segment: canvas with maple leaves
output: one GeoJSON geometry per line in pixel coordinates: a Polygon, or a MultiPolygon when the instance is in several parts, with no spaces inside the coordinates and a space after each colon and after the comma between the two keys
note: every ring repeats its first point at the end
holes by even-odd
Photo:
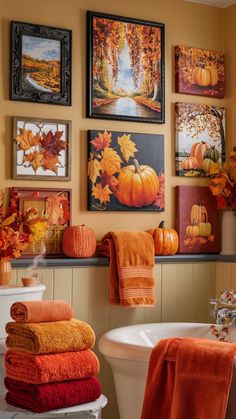
{"type": "Polygon", "coordinates": [[[164,137],[160,135],[145,134],[111,131],[102,131],[94,130],[88,132],[88,209],[95,211],[164,211],[165,207],[165,185],[164,162],[164,137]]]}
{"type": "Polygon", "coordinates": [[[38,230],[38,239],[29,245],[25,252],[22,253],[22,256],[31,256],[39,254],[41,251],[41,244],[42,240],[46,249],[46,257],[51,255],[56,256],[62,254],[62,239],[65,229],[70,225],[71,219],[71,189],[65,189],[25,188],[15,188],[11,188],[10,203],[10,208],[16,208],[21,215],[26,229],[29,224],[32,231],[32,228],[34,231],[34,225],[36,225],[38,230]]]}
{"type": "Polygon", "coordinates": [[[188,94],[198,95],[219,98],[224,98],[224,56],[221,52],[191,47],[181,46],[175,46],[175,80],[176,92],[188,94]]]}
{"type": "Polygon", "coordinates": [[[217,209],[215,197],[211,193],[209,187],[201,186],[176,186],[176,229],[179,235],[179,253],[218,253],[220,250],[219,215],[219,211],[217,209]]]}
{"type": "Polygon", "coordinates": [[[164,123],[164,25],[160,23],[137,20],[92,12],[88,12],[88,40],[89,62],[89,97],[88,116],[110,119],[122,119],[160,123],[164,123]]]}
{"type": "Polygon", "coordinates": [[[14,118],[13,171],[13,178],[31,178],[45,180],[70,180],[70,121],[49,120],[26,118],[14,118]]]}

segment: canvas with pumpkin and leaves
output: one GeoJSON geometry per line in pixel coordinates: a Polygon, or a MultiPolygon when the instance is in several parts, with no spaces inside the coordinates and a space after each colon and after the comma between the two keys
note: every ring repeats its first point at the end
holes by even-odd
{"type": "Polygon", "coordinates": [[[160,135],[145,134],[113,131],[103,131],[93,130],[88,132],[88,209],[96,211],[164,211],[165,207],[165,195],[164,186],[165,182],[164,165],[164,137],[160,135]]]}
{"type": "Polygon", "coordinates": [[[203,105],[195,103],[185,103],[179,102],[175,104],[175,120],[176,142],[176,151],[175,155],[176,167],[176,175],[188,177],[209,177],[218,173],[221,163],[225,161],[225,108],[208,105],[203,105]]]}

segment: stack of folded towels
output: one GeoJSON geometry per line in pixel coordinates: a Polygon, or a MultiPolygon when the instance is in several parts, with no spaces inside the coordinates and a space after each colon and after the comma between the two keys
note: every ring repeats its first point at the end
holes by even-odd
{"type": "Polygon", "coordinates": [[[72,406],[93,401],[100,397],[101,393],[100,383],[96,377],[99,371],[99,361],[92,349],[95,342],[95,335],[93,329],[85,322],[73,318],[72,307],[64,301],[32,301],[14,303],[11,308],[11,317],[16,321],[7,323],[6,328],[7,335],[6,344],[8,348],[5,357],[6,372],[5,385],[7,389],[6,400],[9,404],[38,413],[72,406]]]}

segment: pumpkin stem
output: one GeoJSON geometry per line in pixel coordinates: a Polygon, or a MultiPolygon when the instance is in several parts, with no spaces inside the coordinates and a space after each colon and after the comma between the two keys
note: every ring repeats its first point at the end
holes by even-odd
{"type": "Polygon", "coordinates": [[[162,220],[159,225],[158,228],[165,228],[165,222],[166,221],[162,220]]]}
{"type": "Polygon", "coordinates": [[[140,166],[138,160],[134,159],[133,161],[135,166],[136,173],[141,174],[140,166]]]}

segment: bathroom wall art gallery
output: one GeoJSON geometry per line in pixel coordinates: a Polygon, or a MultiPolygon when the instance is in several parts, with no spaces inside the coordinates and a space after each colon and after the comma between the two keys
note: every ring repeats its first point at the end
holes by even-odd
{"type": "MultiPolygon", "coordinates": [[[[137,130],[137,122],[156,124],[165,124],[165,53],[164,49],[165,25],[160,23],[88,11],[87,16],[87,92],[86,105],[88,118],[121,121],[135,122],[136,130],[108,130],[106,124],[99,130],[87,130],[87,210],[95,212],[112,211],[131,212],[165,212],[165,135],[144,133],[137,130]]],[[[194,200],[191,205],[198,209],[195,216],[183,213],[182,191],[184,187],[177,186],[175,227],[180,238],[179,253],[218,253],[220,249],[220,237],[219,212],[216,208],[234,209],[235,176],[233,170],[229,171],[234,164],[234,150],[226,164],[225,108],[214,104],[214,98],[224,98],[224,55],[220,52],[187,46],[177,45],[175,49],[175,92],[212,98],[211,104],[184,102],[176,102],[174,107],[175,135],[176,139],[175,156],[176,175],[187,177],[194,200]],[[192,184],[192,178],[206,178],[208,183],[203,186],[192,184]],[[209,217],[208,200],[212,201],[210,215],[215,214],[214,232],[209,217]],[[232,194],[230,204],[222,198],[232,194]],[[192,244],[183,248],[181,243],[192,244]],[[179,226],[186,222],[184,229],[179,226]]],[[[20,256],[35,255],[40,249],[41,240],[47,241],[45,254],[48,258],[53,255],[63,256],[62,245],[63,231],[73,223],[71,189],[51,188],[49,182],[58,181],[70,181],[72,169],[71,157],[73,149],[72,124],[70,120],[28,117],[16,116],[12,117],[13,133],[12,178],[18,180],[28,180],[27,185],[33,180],[41,180],[49,183],[46,188],[23,187],[19,186],[7,188],[1,192],[1,210],[2,226],[9,225],[12,229],[25,234],[25,241],[32,241],[20,256]],[[14,224],[9,221],[9,216],[15,216],[14,224]]],[[[57,105],[71,106],[72,74],[72,30],[29,23],[12,21],[10,29],[11,46],[10,95],[11,100],[57,105]]]]}

